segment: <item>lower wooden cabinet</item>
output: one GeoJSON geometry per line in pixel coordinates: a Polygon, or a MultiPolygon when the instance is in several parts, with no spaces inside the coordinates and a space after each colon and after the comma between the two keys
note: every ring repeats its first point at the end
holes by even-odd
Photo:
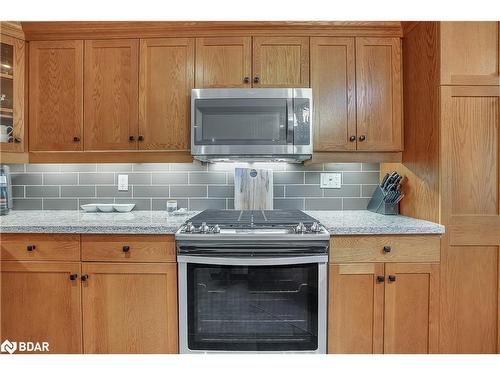
{"type": "Polygon", "coordinates": [[[438,320],[439,267],[439,263],[356,263],[354,264],[330,264],[329,269],[329,308],[328,353],[436,353],[438,349],[438,320]]]}
{"type": "Polygon", "coordinates": [[[82,322],[81,307],[81,291],[80,282],[76,277],[80,272],[80,263],[31,262],[19,261],[2,261],[1,270],[1,336],[0,341],[8,340],[18,342],[49,342],[49,353],[63,354],[70,353],[81,353],[82,345],[81,326],[82,322]]]}
{"type": "Polygon", "coordinates": [[[84,353],[178,353],[177,326],[177,277],[176,264],[136,264],[84,263],[82,267],[83,317],[83,331],[84,353]]]}

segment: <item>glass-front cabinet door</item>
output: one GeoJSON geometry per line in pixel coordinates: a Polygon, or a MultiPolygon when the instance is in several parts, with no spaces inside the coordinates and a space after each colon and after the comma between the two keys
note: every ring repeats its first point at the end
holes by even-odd
{"type": "Polygon", "coordinates": [[[24,151],[24,100],[25,94],[24,90],[25,74],[25,41],[0,34],[0,150],[10,152],[20,152],[24,151]]]}

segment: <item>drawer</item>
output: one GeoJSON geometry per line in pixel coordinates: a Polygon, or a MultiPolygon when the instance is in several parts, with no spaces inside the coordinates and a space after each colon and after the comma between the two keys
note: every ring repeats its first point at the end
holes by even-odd
{"type": "Polygon", "coordinates": [[[0,236],[1,244],[1,260],[13,260],[74,261],[80,261],[80,235],[76,234],[3,234],[0,236]]]}
{"type": "Polygon", "coordinates": [[[175,239],[173,235],[82,235],[82,261],[105,261],[128,262],[176,262],[176,256],[175,239]]]}
{"type": "Polygon", "coordinates": [[[366,235],[364,236],[332,236],[330,241],[329,260],[333,263],[366,262],[440,262],[440,235],[408,235],[374,236],[366,235]]]}

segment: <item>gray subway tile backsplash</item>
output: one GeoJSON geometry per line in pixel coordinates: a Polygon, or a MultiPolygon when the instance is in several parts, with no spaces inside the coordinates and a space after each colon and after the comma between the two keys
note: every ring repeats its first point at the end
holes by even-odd
{"type": "MultiPolygon", "coordinates": [[[[204,165],[196,163],[116,164],[41,164],[11,165],[14,202],[14,209],[34,210],[47,209],[67,209],[76,210],[81,205],[89,203],[136,203],[136,210],[166,210],[166,200],[175,199],[179,208],[183,207],[192,210],[201,210],[207,208],[234,208],[234,168],[247,165],[239,163],[204,165]],[[117,191],[117,174],[127,174],[129,182],[128,191],[117,191]]],[[[273,169],[274,209],[336,210],[365,209],[371,195],[379,181],[379,165],[375,163],[356,163],[302,164],[256,163],[251,167],[273,169]],[[336,171],[342,174],[342,187],[338,189],[321,189],[319,185],[321,171],[336,171]]]]}

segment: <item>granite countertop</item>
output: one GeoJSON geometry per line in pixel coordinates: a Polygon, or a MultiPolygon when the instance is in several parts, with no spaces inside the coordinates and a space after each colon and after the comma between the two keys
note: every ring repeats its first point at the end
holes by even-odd
{"type": "MultiPolygon", "coordinates": [[[[129,213],[86,213],[82,211],[11,211],[7,216],[0,216],[0,233],[84,233],[107,234],[174,234],[184,222],[199,212],[191,211],[181,216],[167,216],[166,211],[133,211],[129,213]]],[[[379,234],[444,234],[444,226],[434,223],[402,216],[387,216],[365,211],[305,211],[323,224],[332,235],[379,234]]]]}

